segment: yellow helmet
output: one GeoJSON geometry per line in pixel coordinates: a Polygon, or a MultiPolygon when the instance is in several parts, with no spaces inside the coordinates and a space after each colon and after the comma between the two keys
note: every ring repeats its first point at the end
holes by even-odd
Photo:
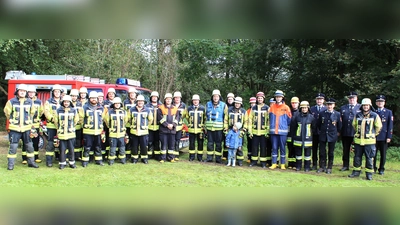
{"type": "MultiPolygon", "coordinates": [[[[292,97],[291,99],[291,103],[299,103],[299,98],[297,97],[292,97]]],[[[302,102],[304,102],[303,100],[302,102]]]]}
{"type": "Polygon", "coordinates": [[[309,102],[307,101],[302,101],[300,104],[299,108],[300,106],[300,108],[305,107],[309,108],[310,106],[309,107],[309,102]]]}

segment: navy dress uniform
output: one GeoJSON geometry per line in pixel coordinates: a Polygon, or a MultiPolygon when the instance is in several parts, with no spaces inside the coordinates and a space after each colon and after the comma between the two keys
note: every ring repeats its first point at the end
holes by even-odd
{"type": "MultiPolygon", "coordinates": [[[[334,151],[335,145],[342,127],[342,123],[340,114],[338,111],[326,109],[326,110],[320,113],[317,125],[320,131],[319,138],[319,156],[320,160],[318,173],[323,172],[330,174],[332,171],[333,162],[334,158],[334,151]],[[327,157],[326,150],[326,144],[328,144],[328,166],[326,169],[326,161],[327,157]]],[[[336,103],[336,99],[331,98],[326,101],[328,105],[336,103]]]]}
{"type": "MultiPolygon", "coordinates": [[[[355,132],[353,127],[352,124],[354,117],[357,113],[361,112],[360,109],[361,105],[356,102],[354,105],[350,104],[347,104],[341,107],[340,110],[342,122],[342,127],[341,134],[342,138],[343,154],[342,160],[343,162],[343,166],[341,170],[342,171],[349,170],[350,156],[350,152],[351,146],[353,142],[355,132]]],[[[353,91],[352,91],[348,94],[347,98],[352,98],[357,97],[357,93],[353,91]]]]}
{"type": "MultiPolygon", "coordinates": [[[[393,128],[393,115],[392,111],[386,108],[384,108],[384,104],[387,98],[383,95],[378,95],[376,98],[376,103],[378,106],[378,110],[377,108],[376,112],[379,116],[381,119],[382,124],[382,128],[379,134],[376,138],[376,153],[377,155],[379,151],[380,156],[379,173],[381,175],[383,175],[385,170],[386,154],[387,148],[388,148],[388,144],[392,138],[393,128]],[[383,104],[381,103],[378,102],[383,102],[383,104]]],[[[375,173],[377,170],[376,161],[376,155],[375,155],[373,163],[375,173]]]]}
{"type": "MultiPolygon", "coordinates": [[[[311,169],[314,170],[316,170],[318,165],[318,156],[319,136],[319,131],[317,126],[315,126],[312,131],[313,135],[312,152],[312,163],[313,165],[311,169]]],[[[318,105],[316,105],[311,107],[310,109],[311,113],[316,121],[317,121],[319,117],[319,113],[324,111],[326,110],[326,106],[322,104],[318,105]]],[[[317,93],[316,97],[316,100],[321,99],[325,100],[325,95],[322,93],[317,93]]]]}

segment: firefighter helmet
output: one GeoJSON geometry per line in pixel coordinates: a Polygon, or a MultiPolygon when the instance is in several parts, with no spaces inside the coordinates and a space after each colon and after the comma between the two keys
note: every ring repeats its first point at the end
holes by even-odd
{"type": "Polygon", "coordinates": [[[192,100],[200,100],[200,96],[196,94],[194,96],[193,94],[192,100]]]}
{"type": "Polygon", "coordinates": [[[71,97],[73,95],[78,96],[79,95],[79,91],[76,89],[71,89],[70,93],[71,97]]]}
{"type": "Polygon", "coordinates": [[[367,98],[364,98],[363,100],[362,98],[361,105],[368,105],[372,106],[372,104],[371,99],[367,98]]]}
{"type": "Polygon", "coordinates": [[[150,96],[151,97],[155,96],[155,97],[159,98],[159,93],[157,91],[153,91],[150,96]]]}
{"type": "Polygon", "coordinates": [[[227,98],[231,98],[235,99],[235,97],[233,93],[228,93],[227,96],[227,98]]]}
{"type": "Polygon", "coordinates": [[[277,90],[274,95],[276,97],[284,97],[284,95],[283,91],[279,90],[277,90]]]}
{"type": "Polygon", "coordinates": [[[300,106],[300,108],[305,107],[309,108],[310,106],[309,107],[309,102],[307,101],[302,101],[300,104],[299,108],[300,106]]]}
{"type": "Polygon", "coordinates": [[[262,92],[258,92],[256,95],[256,97],[261,97],[265,98],[265,94],[262,92]]]}
{"type": "Polygon", "coordinates": [[[256,102],[256,98],[255,97],[251,97],[249,100],[249,103],[255,103],[256,102]]]}
{"type": "Polygon", "coordinates": [[[113,101],[113,104],[119,104],[117,103],[121,104],[122,102],[121,98],[119,97],[115,97],[113,101]]]}
{"type": "Polygon", "coordinates": [[[174,97],[178,97],[182,98],[182,96],[181,92],[177,91],[176,93],[175,91],[173,97],[176,98],[174,97]]]}
{"type": "Polygon", "coordinates": [[[114,88],[109,88],[107,92],[107,94],[111,92],[115,94],[116,94],[116,92],[114,88]]]}
{"type": "Polygon", "coordinates": [[[20,84],[17,89],[18,90],[23,90],[27,91],[28,90],[28,86],[25,84],[20,84]]]}
{"type": "Polygon", "coordinates": [[[91,91],[89,95],[89,98],[98,98],[98,93],[95,91],[91,91]]]}
{"type": "Polygon", "coordinates": [[[62,98],[62,102],[67,101],[68,101],[72,102],[72,99],[70,95],[66,95],[62,98]]]}
{"type": "Polygon", "coordinates": [[[86,87],[82,87],[79,89],[79,93],[88,93],[88,91],[86,87]]]}
{"type": "Polygon", "coordinates": [[[98,97],[104,97],[104,93],[102,92],[96,92],[98,93],[98,97]]]}
{"type": "Polygon", "coordinates": [[[241,97],[237,97],[234,99],[234,103],[238,103],[243,104],[243,99],[241,97]]]}
{"type": "MultiPolygon", "coordinates": [[[[292,97],[291,102],[292,103],[299,103],[299,98],[297,97],[292,97]]],[[[306,101],[301,101],[304,102],[306,101]]]]}
{"type": "Polygon", "coordinates": [[[62,89],[61,85],[57,84],[55,84],[52,89],[52,91],[56,90],[60,90],[60,92],[61,92],[63,88],[62,89]]]}
{"type": "Polygon", "coordinates": [[[27,92],[36,92],[36,87],[33,85],[29,85],[27,89],[27,92]]]}
{"type": "Polygon", "coordinates": [[[67,93],[67,89],[63,87],[62,86],[61,93],[65,93],[66,94],[67,93]]]}
{"type": "Polygon", "coordinates": [[[213,89],[212,96],[217,95],[221,96],[220,91],[216,89],[214,91],[213,89]]]}
{"type": "Polygon", "coordinates": [[[136,93],[137,92],[136,88],[132,87],[130,87],[128,91],[128,93],[136,93]]]}
{"type": "Polygon", "coordinates": [[[135,100],[140,101],[145,101],[145,99],[143,95],[138,95],[137,99],[135,100]]]}
{"type": "Polygon", "coordinates": [[[164,101],[166,98],[171,98],[172,100],[173,97],[171,93],[166,93],[164,97],[164,101]]]}

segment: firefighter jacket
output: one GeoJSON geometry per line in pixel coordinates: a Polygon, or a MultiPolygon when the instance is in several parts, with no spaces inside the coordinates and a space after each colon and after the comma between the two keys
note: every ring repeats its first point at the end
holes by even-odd
{"type": "Polygon", "coordinates": [[[312,141],[313,135],[312,131],[315,129],[316,123],[317,122],[313,115],[309,112],[304,114],[304,113],[297,112],[297,113],[292,114],[294,115],[291,120],[290,129],[293,145],[298,147],[307,148],[312,147],[312,141]]]}
{"type": "Polygon", "coordinates": [[[228,113],[228,108],[227,106],[224,102],[220,101],[215,106],[212,101],[208,101],[206,105],[206,123],[205,121],[206,130],[212,131],[216,131],[226,129],[228,128],[228,125],[224,123],[224,115],[228,113]]]}
{"type": "Polygon", "coordinates": [[[249,118],[248,121],[248,133],[252,135],[260,136],[268,134],[269,126],[269,116],[268,114],[269,110],[269,106],[263,103],[262,104],[258,104],[253,106],[250,112],[249,118]]]}
{"type": "Polygon", "coordinates": [[[187,117],[187,109],[185,103],[181,102],[179,106],[174,105],[177,107],[180,118],[180,121],[179,119],[178,124],[176,128],[176,131],[181,131],[183,127],[183,119],[187,117]]]}
{"type": "Polygon", "coordinates": [[[362,146],[367,145],[372,145],[376,144],[376,136],[378,136],[382,128],[382,123],[380,118],[378,114],[374,112],[371,111],[367,114],[365,116],[363,112],[361,112],[356,114],[353,120],[353,124],[352,124],[355,131],[354,139],[354,143],[362,146]]]}
{"type": "Polygon", "coordinates": [[[42,102],[42,101],[35,96],[31,99],[33,102],[33,103],[35,110],[35,114],[34,114],[32,119],[33,123],[33,125],[35,128],[39,128],[40,127],[41,117],[43,113],[44,109],[42,102]]]}
{"type": "MultiPolygon", "coordinates": [[[[82,106],[86,104],[88,101],[88,99],[87,98],[83,99],[79,98],[78,101],[80,102],[82,106]]],[[[90,104],[90,103],[89,102],[89,104],[90,104]]]]}
{"type": "Polygon", "coordinates": [[[270,107],[269,112],[269,133],[272,134],[283,135],[287,135],[289,131],[291,119],[292,115],[289,107],[284,103],[280,104],[274,104],[270,107]]]}
{"type": "Polygon", "coordinates": [[[147,108],[145,106],[141,109],[140,109],[136,106],[130,108],[128,117],[128,121],[131,125],[130,133],[137,136],[141,136],[149,134],[148,127],[149,129],[149,124],[151,124],[154,118],[152,112],[147,108]]]}
{"type": "MultiPolygon", "coordinates": [[[[296,117],[299,113],[300,115],[299,109],[295,109],[291,108],[292,119],[296,117]]],[[[287,136],[287,140],[285,141],[289,142],[292,142],[292,129],[289,129],[289,132],[287,136]]],[[[292,126],[291,124],[290,126],[292,126]]],[[[314,127],[316,127],[315,125],[314,127]]]]}
{"type": "Polygon", "coordinates": [[[346,104],[340,108],[341,117],[343,125],[342,123],[342,126],[341,135],[345,137],[353,137],[355,133],[355,131],[352,125],[353,120],[356,114],[361,112],[360,108],[361,106],[360,104],[356,104],[350,111],[351,108],[349,104],[346,104]]]}
{"type": "Polygon", "coordinates": [[[224,123],[227,124],[228,124],[228,129],[232,129],[233,125],[237,122],[239,122],[243,124],[244,126],[245,120],[246,110],[242,108],[236,109],[238,108],[233,107],[229,107],[231,108],[228,108],[228,112],[229,113],[225,114],[225,119],[224,123]]]}
{"type": "Polygon", "coordinates": [[[339,112],[334,110],[330,113],[327,109],[319,114],[319,118],[317,122],[318,129],[320,132],[319,137],[319,141],[326,142],[333,142],[337,141],[338,137],[338,133],[342,132],[341,131],[342,125],[342,121],[339,112]]]}
{"type": "MultiPolygon", "coordinates": [[[[129,98],[128,98],[124,100],[123,105],[124,110],[128,113],[129,113],[130,108],[134,107],[136,106],[135,101],[133,101],[129,98]]],[[[126,127],[130,127],[130,123],[128,121],[126,124],[126,127]]]]}
{"type": "Polygon", "coordinates": [[[31,107],[33,106],[33,102],[31,99],[27,98],[21,98],[15,97],[11,99],[6,103],[4,110],[5,115],[9,122],[9,125],[8,129],[13,131],[20,132],[24,132],[30,130],[32,127],[32,118],[35,113],[35,107],[31,107]]]}
{"type": "Polygon", "coordinates": [[[201,133],[203,132],[205,120],[205,107],[202,105],[200,105],[196,106],[192,105],[188,107],[188,112],[187,116],[188,122],[188,132],[196,134],[201,133]]]}
{"type": "Polygon", "coordinates": [[[159,106],[157,114],[157,119],[160,125],[159,128],[159,132],[161,133],[165,133],[176,134],[176,128],[180,119],[180,115],[178,112],[178,108],[172,105],[168,107],[164,104],[159,106]],[[173,124],[173,128],[172,130],[168,129],[168,124],[173,124]]]}
{"type": "Polygon", "coordinates": [[[378,135],[376,139],[378,141],[385,141],[388,139],[392,139],[393,129],[393,122],[394,120],[393,115],[391,110],[384,108],[380,110],[377,110],[377,112],[376,112],[379,116],[381,120],[382,124],[382,128],[378,135]]]}
{"type": "MultiPolygon", "coordinates": [[[[82,103],[79,101],[75,101],[77,102],[73,102],[71,103],[75,106],[74,107],[78,113],[79,116],[79,112],[82,108],[82,103]]],[[[75,127],[76,130],[81,130],[82,128],[82,127],[79,121],[78,122],[75,127]]]]}
{"type": "Polygon", "coordinates": [[[249,128],[249,126],[252,124],[249,124],[249,118],[251,113],[251,109],[253,108],[249,107],[246,111],[245,117],[243,125],[243,129],[247,132],[249,128]]]}
{"type": "Polygon", "coordinates": [[[162,104],[153,105],[151,102],[145,105],[145,107],[149,109],[152,113],[153,117],[153,121],[149,124],[149,130],[155,131],[159,130],[159,123],[157,117],[158,119],[158,107],[162,104]]]}
{"type": "Polygon", "coordinates": [[[57,100],[52,97],[45,102],[44,109],[44,113],[47,121],[47,128],[56,129],[56,127],[54,123],[54,116],[56,112],[56,111],[60,106],[60,100],[62,99],[57,100]]]}
{"type": "Polygon", "coordinates": [[[108,108],[107,109],[113,104],[112,100],[111,100],[107,98],[107,99],[104,100],[103,104],[104,108],[108,108]]]}
{"type": "MultiPolygon", "coordinates": [[[[318,110],[318,106],[316,105],[310,108],[311,113],[315,119],[317,121],[318,121],[319,115],[319,113],[323,112],[327,109],[325,105],[321,105],[318,110]]],[[[313,135],[319,135],[320,131],[317,129],[319,129],[317,125],[312,132],[313,132],[313,135]]]]}
{"type": "Polygon", "coordinates": [[[71,107],[66,108],[62,106],[57,109],[56,111],[56,115],[54,118],[54,122],[55,126],[56,126],[58,139],[62,140],[66,140],[73,139],[76,137],[75,129],[76,125],[79,121],[79,115],[77,111],[73,106],[73,103],[71,107]]]}
{"type": "Polygon", "coordinates": [[[128,116],[126,111],[124,109],[120,109],[110,108],[110,109],[106,111],[106,113],[104,121],[106,125],[109,129],[109,137],[112,138],[121,138],[125,137],[126,131],[126,124],[128,120],[128,116]]]}
{"type": "Polygon", "coordinates": [[[86,103],[79,112],[80,122],[83,128],[83,134],[96,135],[100,135],[103,131],[103,122],[106,115],[106,111],[103,107],[96,105],[94,106],[89,103],[86,103]]]}
{"type": "Polygon", "coordinates": [[[233,129],[230,129],[227,135],[226,136],[225,141],[226,147],[227,145],[229,149],[235,149],[235,150],[242,146],[243,142],[243,139],[240,134],[240,131],[235,132],[233,129]]]}

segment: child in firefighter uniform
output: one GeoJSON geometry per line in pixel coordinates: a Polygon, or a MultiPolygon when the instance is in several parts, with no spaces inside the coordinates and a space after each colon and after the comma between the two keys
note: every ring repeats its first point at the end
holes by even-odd
{"type": "Polygon", "coordinates": [[[60,106],[61,97],[61,93],[62,87],[57,84],[53,86],[51,93],[51,98],[46,101],[44,107],[44,112],[46,119],[46,124],[48,132],[48,141],[46,147],[46,163],[47,167],[52,167],[53,165],[52,160],[53,162],[53,156],[55,155],[55,151],[59,152],[59,149],[54,146],[54,139],[57,135],[57,131],[56,127],[54,123],[54,116],[56,111],[60,106]]]}
{"type": "Polygon", "coordinates": [[[160,162],[162,163],[166,160],[171,162],[175,162],[174,158],[175,156],[174,152],[175,148],[175,142],[176,128],[180,119],[180,113],[178,113],[178,109],[172,103],[172,93],[166,93],[164,99],[164,104],[159,106],[157,114],[157,119],[160,125],[159,130],[160,134],[161,146],[161,157],[160,162]],[[168,156],[165,155],[168,153],[168,156]]]}
{"type": "MultiPolygon", "coordinates": [[[[129,110],[136,105],[137,92],[136,88],[132,87],[130,87],[128,91],[128,97],[124,100],[123,105],[125,112],[127,112],[127,116],[129,114],[129,110]]],[[[133,141],[128,141],[125,148],[126,160],[128,160],[131,158],[132,142],[133,141]]],[[[128,134],[128,138],[129,138],[130,130],[130,126],[131,124],[127,122],[126,125],[126,133],[128,134]]]]}
{"type": "Polygon", "coordinates": [[[105,116],[106,112],[104,108],[98,105],[98,99],[97,101],[98,93],[95,91],[91,91],[89,95],[89,100],[87,104],[85,104],[79,112],[80,123],[83,127],[83,131],[84,149],[82,159],[82,166],[87,168],[89,161],[89,153],[91,150],[94,151],[95,164],[103,166],[103,162],[101,148],[101,142],[105,140],[103,127],[103,123],[105,116]],[[101,135],[102,137],[103,140],[101,140],[101,135]]]}
{"type": "Polygon", "coordinates": [[[144,164],[148,164],[148,155],[147,151],[148,143],[148,126],[152,123],[153,119],[153,114],[149,109],[144,106],[145,99],[143,95],[138,95],[136,106],[130,108],[128,118],[128,122],[131,126],[130,133],[130,139],[132,142],[132,163],[136,164],[138,162],[139,154],[139,145],[140,147],[140,154],[141,160],[144,164]]]}
{"type": "MultiPolygon", "coordinates": [[[[75,156],[75,160],[81,160],[82,152],[82,128],[81,123],[80,125],[79,120],[75,127],[75,135],[76,135],[74,148],[75,156]]],[[[70,94],[72,102],[76,111],[79,112],[79,111],[82,107],[82,103],[80,102],[78,98],[79,96],[79,90],[75,89],[71,89],[70,94]]]]}
{"type": "Polygon", "coordinates": [[[76,168],[75,161],[75,157],[74,148],[76,139],[75,129],[76,125],[79,121],[79,116],[77,111],[72,101],[71,96],[65,95],[60,103],[61,106],[56,110],[56,114],[54,116],[54,122],[56,126],[60,152],[59,165],[59,169],[64,169],[66,165],[66,151],[68,148],[68,161],[70,168],[76,168]]]}
{"type": "Polygon", "coordinates": [[[376,154],[376,138],[379,134],[382,128],[382,123],[379,115],[371,110],[372,106],[372,101],[368,98],[364,98],[361,103],[361,112],[357,113],[354,118],[352,124],[355,131],[354,139],[355,147],[355,152],[353,166],[354,164],[353,172],[348,176],[352,178],[360,176],[361,170],[362,157],[365,153],[366,160],[365,167],[366,176],[367,180],[372,180],[372,175],[374,171],[373,164],[373,159],[376,154]]]}
{"type": "Polygon", "coordinates": [[[194,161],[196,153],[195,143],[197,139],[197,160],[202,163],[203,157],[204,132],[205,112],[205,107],[200,104],[200,96],[196,94],[192,96],[192,105],[188,107],[188,112],[187,116],[188,120],[189,144],[189,161],[194,161]]]}
{"type": "Polygon", "coordinates": [[[183,119],[186,117],[187,113],[187,109],[186,104],[182,102],[182,96],[181,92],[177,91],[178,92],[174,92],[173,99],[173,104],[176,108],[177,107],[180,119],[176,128],[175,143],[175,152],[174,150],[175,157],[175,161],[179,161],[179,146],[180,140],[185,134],[183,130],[182,131],[183,125],[183,119]]]}
{"type": "Polygon", "coordinates": [[[6,118],[9,122],[8,128],[9,132],[9,140],[10,144],[8,154],[7,156],[8,160],[8,170],[14,170],[15,161],[17,154],[18,143],[21,138],[24,144],[27,154],[27,159],[28,167],[38,168],[38,165],[34,161],[34,151],[32,141],[30,137],[31,132],[32,128],[32,118],[35,113],[35,106],[34,108],[32,100],[26,97],[27,89],[27,85],[21,84],[17,88],[16,95],[17,96],[7,101],[5,106],[4,111],[6,118]]]}
{"type": "Polygon", "coordinates": [[[157,114],[159,105],[159,94],[157,91],[153,91],[150,96],[150,102],[144,106],[150,110],[153,116],[153,120],[151,124],[150,122],[148,129],[149,130],[148,141],[148,155],[150,159],[153,154],[155,160],[160,161],[160,141],[159,128],[159,124],[157,119],[158,115],[157,114]]]}
{"type": "Polygon", "coordinates": [[[293,114],[290,127],[291,131],[290,130],[293,145],[296,157],[296,162],[294,166],[296,171],[300,171],[302,168],[303,152],[304,154],[304,168],[305,172],[310,171],[311,160],[312,140],[313,136],[312,131],[316,125],[316,120],[313,116],[310,111],[309,103],[306,101],[302,101],[300,104],[300,112],[293,114]]]}
{"type": "MultiPolygon", "coordinates": [[[[243,107],[243,100],[241,97],[237,96],[234,100],[233,106],[228,108],[228,112],[225,116],[225,123],[228,124],[228,128],[230,131],[237,122],[243,124],[245,123],[246,110],[243,107]]],[[[243,164],[244,157],[243,152],[241,147],[239,150],[238,148],[235,154],[237,158],[238,166],[242,166],[243,164]]],[[[241,125],[241,127],[237,129],[239,130],[241,138],[243,138],[245,132],[243,130],[241,125]]],[[[226,141],[225,144],[227,145],[226,141]]]]}
{"type": "Polygon", "coordinates": [[[128,118],[126,111],[123,108],[121,99],[118,97],[116,97],[110,107],[106,114],[104,121],[109,130],[109,138],[108,140],[110,145],[110,149],[108,157],[108,164],[113,165],[116,158],[117,146],[118,148],[118,157],[121,161],[122,165],[126,163],[125,147],[126,125],[128,118]]]}
{"type": "Polygon", "coordinates": [[[267,164],[268,157],[272,153],[267,152],[266,143],[267,142],[266,137],[268,133],[268,126],[269,116],[268,114],[269,106],[264,103],[265,96],[263,92],[258,92],[256,95],[257,103],[251,110],[249,117],[248,126],[248,130],[249,136],[252,140],[251,157],[251,162],[249,166],[252,167],[256,166],[259,159],[261,164],[262,168],[266,168],[267,164]]]}
{"type": "MultiPolygon", "coordinates": [[[[235,167],[236,163],[236,152],[242,151],[242,147],[243,139],[241,132],[242,124],[241,122],[236,122],[229,131],[227,135],[226,136],[225,142],[228,149],[228,161],[227,166],[230,166],[235,167]]],[[[235,99],[235,100],[239,97],[236,97],[235,99]]]]}

